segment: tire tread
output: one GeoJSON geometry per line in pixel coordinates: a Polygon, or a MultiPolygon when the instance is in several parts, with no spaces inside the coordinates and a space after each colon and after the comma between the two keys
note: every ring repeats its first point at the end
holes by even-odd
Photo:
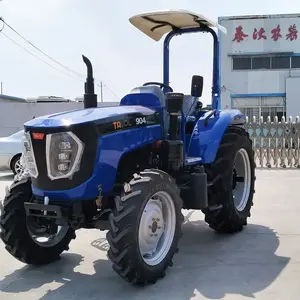
{"type": "Polygon", "coordinates": [[[27,229],[24,202],[30,201],[32,197],[31,184],[31,180],[28,178],[22,180],[13,182],[4,200],[1,210],[0,229],[1,229],[0,236],[1,239],[5,245],[5,249],[13,256],[20,261],[27,264],[40,265],[49,263],[57,259],[63,251],[68,249],[69,242],[76,237],[74,230],[70,228],[64,238],[56,245],[50,248],[42,247],[35,243],[32,239],[27,229]]]}
{"type": "Polygon", "coordinates": [[[206,166],[206,172],[209,178],[211,186],[211,190],[215,197],[219,197],[221,207],[215,210],[205,210],[205,221],[208,223],[209,227],[219,232],[226,233],[233,233],[241,231],[247,224],[247,219],[250,215],[250,211],[253,204],[253,196],[255,192],[254,188],[255,182],[255,172],[254,153],[252,147],[252,142],[247,132],[243,128],[230,126],[224,135],[219,148],[216,159],[212,164],[206,166]],[[253,157],[249,156],[250,161],[252,178],[251,187],[249,198],[250,198],[244,213],[238,213],[231,202],[232,202],[231,186],[229,185],[227,180],[229,176],[233,176],[229,173],[231,169],[230,165],[233,160],[233,156],[236,152],[232,150],[240,146],[244,144],[247,151],[253,155],[253,157]]]}
{"type": "Polygon", "coordinates": [[[131,187],[126,186],[126,190],[130,192],[123,192],[121,196],[115,196],[115,208],[109,218],[111,230],[107,234],[107,240],[110,246],[108,252],[108,256],[113,264],[113,270],[126,281],[133,284],[144,285],[150,283],[155,283],[160,278],[165,277],[165,270],[172,265],[172,260],[174,255],[177,251],[177,244],[174,250],[171,248],[162,266],[154,271],[146,271],[141,266],[134,250],[136,241],[132,238],[136,233],[135,231],[138,214],[141,208],[140,205],[141,201],[140,197],[145,190],[149,189],[149,185],[159,180],[159,182],[168,182],[174,189],[177,196],[180,201],[180,214],[181,216],[178,221],[182,222],[184,218],[181,212],[182,204],[177,186],[174,184],[174,180],[169,180],[171,177],[165,172],[158,170],[147,169],[134,175],[127,185],[131,187]]]}

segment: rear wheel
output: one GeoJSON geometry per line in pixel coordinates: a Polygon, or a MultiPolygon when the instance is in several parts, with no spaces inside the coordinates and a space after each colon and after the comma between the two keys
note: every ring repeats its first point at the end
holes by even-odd
{"type": "Polygon", "coordinates": [[[110,245],[108,255],[113,264],[113,269],[128,282],[138,284],[155,283],[159,278],[163,277],[168,266],[172,266],[172,259],[177,250],[178,241],[181,236],[181,225],[183,221],[183,216],[181,212],[182,206],[179,190],[171,177],[167,174],[159,170],[147,170],[134,175],[133,179],[128,183],[124,183],[124,190],[120,197],[116,197],[115,202],[115,208],[113,212],[110,216],[110,230],[107,234],[107,239],[110,245]]]}
{"type": "Polygon", "coordinates": [[[38,219],[32,217],[28,218],[25,213],[24,202],[30,202],[32,198],[31,182],[29,178],[13,183],[1,206],[1,214],[0,225],[1,231],[0,235],[7,251],[13,256],[24,263],[37,265],[49,263],[59,258],[60,254],[65,250],[68,250],[68,246],[71,240],[75,238],[75,231],[69,227],[63,227],[55,232],[56,227],[52,225],[50,232],[49,229],[48,224],[41,224],[38,219]]]}
{"type": "Polygon", "coordinates": [[[238,127],[229,127],[225,133],[221,143],[214,163],[206,166],[206,171],[208,176],[208,180],[211,184],[209,191],[209,199],[210,207],[204,211],[205,215],[205,220],[209,226],[217,231],[231,233],[237,232],[243,229],[243,226],[247,224],[247,218],[250,217],[250,211],[253,204],[253,200],[255,181],[255,169],[254,154],[252,148],[252,143],[247,132],[243,129],[238,127]]]}

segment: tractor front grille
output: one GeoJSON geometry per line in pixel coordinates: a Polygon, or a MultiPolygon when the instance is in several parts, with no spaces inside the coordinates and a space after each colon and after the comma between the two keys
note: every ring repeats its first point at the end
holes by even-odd
{"type": "MultiPolygon", "coordinates": [[[[91,177],[95,163],[98,139],[98,134],[96,128],[93,123],[86,123],[66,127],[52,128],[26,128],[25,130],[30,133],[34,155],[38,172],[38,176],[36,178],[32,178],[32,184],[36,187],[43,190],[65,190],[73,188],[85,182],[91,177]],[[79,169],[71,178],[50,179],[47,171],[46,148],[46,136],[53,133],[57,133],[60,132],[72,132],[84,145],[83,153],[81,159],[79,169]],[[33,133],[44,133],[44,139],[33,139],[33,133]]],[[[49,153],[50,156],[55,154],[49,153]]]]}

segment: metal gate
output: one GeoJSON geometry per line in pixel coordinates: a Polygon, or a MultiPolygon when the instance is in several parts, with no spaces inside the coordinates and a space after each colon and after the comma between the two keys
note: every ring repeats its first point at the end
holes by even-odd
{"type": "Polygon", "coordinates": [[[253,142],[253,148],[255,155],[255,159],[257,167],[264,168],[300,168],[300,121],[298,116],[294,121],[290,117],[287,121],[283,116],[280,121],[275,115],[273,123],[270,116],[265,121],[262,116],[258,121],[256,117],[250,118],[246,117],[246,130],[248,131],[249,135],[253,142]]]}

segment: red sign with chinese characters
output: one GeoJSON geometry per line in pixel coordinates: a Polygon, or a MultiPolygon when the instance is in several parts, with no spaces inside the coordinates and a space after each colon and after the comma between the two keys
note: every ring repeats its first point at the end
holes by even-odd
{"type": "Polygon", "coordinates": [[[259,28],[254,28],[251,36],[248,31],[246,33],[241,25],[235,28],[234,39],[231,41],[239,43],[247,39],[258,40],[266,40],[270,39],[274,41],[277,41],[283,38],[287,40],[292,41],[297,40],[298,36],[298,30],[295,24],[288,26],[288,28],[283,29],[278,25],[270,31],[268,33],[263,27],[259,28]]]}

